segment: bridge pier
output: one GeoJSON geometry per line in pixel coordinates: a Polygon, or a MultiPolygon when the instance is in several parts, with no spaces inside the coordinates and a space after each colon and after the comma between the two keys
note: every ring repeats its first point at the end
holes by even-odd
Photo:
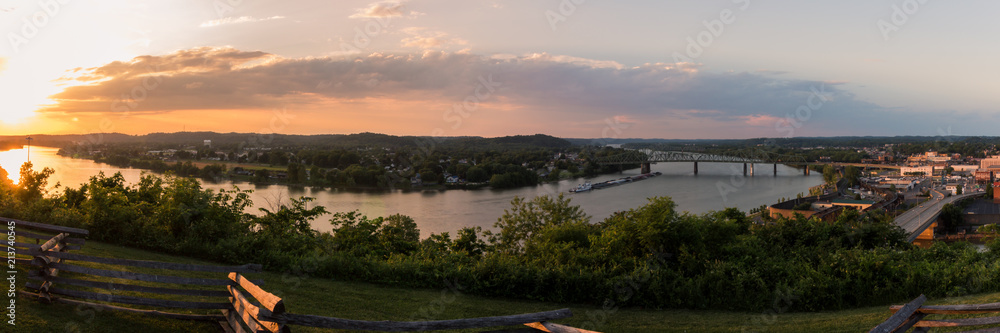
{"type": "Polygon", "coordinates": [[[743,163],[743,176],[747,176],[747,163],[743,163]]]}
{"type": "Polygon", "coordinates": [[[750,163],[749,166],[750,172],[750,176],[754,176],[755,175],[754,164],[755,163],[750,163]]]}
{"type": "Polygon", "coordinates": [[[698,163],[696,160],[694,163],[694,175],[697,175],[698,173],[698,163]]]}
{"type": "Polygon", "coordinates": [[[641,163],[641,173],[643,174],[650,173],[650,171],[651,167],[649,162],[645,162],[647,163],[641,163]]]}
{"type": "Polygon", "coordinates": [[[776,176],[777,176],[777,164],[775,164],[777,163],[773,164],[773,175],[776,176]]]}
{"type": "Polygon", "coordinates": [[[804,175],[808,176],[809,174],[810,176],[810,170],[808,165],[806,165],[804,169],[804,175]]]}

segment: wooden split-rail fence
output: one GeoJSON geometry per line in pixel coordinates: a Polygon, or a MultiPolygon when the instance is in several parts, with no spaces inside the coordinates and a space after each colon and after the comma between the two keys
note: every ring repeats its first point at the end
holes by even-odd
{"type": "Polygon", "coordinates": [[[946,305],[936,305],[928,306],[923,304],[928,299],[923,294],[905,305],[895,305],[889,308],[894,313],[887,320],[871,330],[872,333],[906,332],[912,328],[914,332],[928,332],[933,328],[949,328],[973,326],[986,326],[988,327],[963,332],[1000,332],[1000,316],[993,316],[966,318],[943,318],[930,320],[924,319],[930,315],[957,315],[980,314],[1000,314],[1000,303],[946,305]]]}
{"type": "Polygon", "coordinates": [[[34,266],[29,271],[26,289],[18,291],[21,296],[36,298],[45,304],[54,302],[185,320],[211,321],[219,324],[223,332],[290,332],[291,326],[368,331],[398,332],[492,328],[506,326],[519,326],[523,328],[511,330],[495,330],[489,332],[551,332],[592,333],[590,331],[554,323],[550,321],[571,317],[573,313],[568,309],[515,315],[431,321],[367,321],[289,313],[282,298],[261,289],[262,281],[246,279],[243,274],[261,272],[261,266],[254,264],[238,266],[214,266],[100,257],[68,252],[81,249],[89,235],[88,230],[1,218],[3,222],[12,221],[16,223],[16,236],[35,239],[35,243],[15,242],[16,253],[30,258],[17,258],[18,265],[34,266]],[[137,270],[204,272],[224,274],[225,278],[201,278],[133,272],[137,270]],[[160,309],[219,310],[220,314],[190,314],[156,310],[160,309]],[[192,297],[220,299],[216,302],[181,300],[192,297]],[[93,268],[113,265],[116,269],[93,268]],[[71,264],[72,261],[89,263],[85,265],[71,264]],[[138,306],[156,309],[140,309],[127,306],[138,306]],[[60,276],[60,272],[74,273],[60,276]]]}

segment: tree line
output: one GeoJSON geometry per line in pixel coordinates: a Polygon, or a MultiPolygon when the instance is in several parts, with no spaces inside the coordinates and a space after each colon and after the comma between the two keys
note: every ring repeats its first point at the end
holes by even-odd
{"type": "Polygon", "coordinates": [[[329,212],[323,207],[310,204],[311,198],[299,198],[249,215],[249,192],[236,189],[218,192],[202,188],[197,179],[146,174],[136,184],[126,184],[121,174],[93,176],[87,184],[47,191],[47,180],[54,170],[34,171],[29,163],[20,169],[20,181],[15,185],[0,171],[0,211],[1,216],[88,229],[95,240],[233,264],[258,263],[273,271],[301,271],[304,266],[312,276],[404,286],[438,288],[443,280],[459,284],[470,294],[601,305],[758,311],[770,310],[778,300],[787,310],[816,311],[888,304],[908,300],[921,293],[936,297],[1000,291],[1000,242],[993,240],[983,252],[966,243],[936,243],[927,250],[910,245],[889,217],[848,210],[832,223],[801,217],[779,218],[768,224],[756,224],[743,212],[732,208],[699,215],[681,212],[670,198],[654,197],[645,204],[596,221],[562,195],[514,199],[492,229],[469,228],[421,237],[415,220],[402,215],[371,217],[355,212],[329,212]],[[317,232],[312,225],[325,222],[333,226],[332,232],[317,232]]]}

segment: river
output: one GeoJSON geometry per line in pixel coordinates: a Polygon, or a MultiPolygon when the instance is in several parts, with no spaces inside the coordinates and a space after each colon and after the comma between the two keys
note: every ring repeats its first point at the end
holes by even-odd
{"type": "MultiPolygon", "coordinates": [[[[431,233],[452,232],[467,226],[481,226],[485,229],[491,228],[515,196],[526,197],[564,193],[597,222],[616,212],[644,205],[648,197],[669,196],[676,202],[680,210],[699,214],[728,207],[736,207],[745,211],[764,204],[770,204],[783,197],[792,198],[823,182],[819,171],[805,177],[799,169],[778,164],[778,176],[773,176],[772,165],[757,164],[757,176],[742,177],[742,164],[724,163],[699,163],[699,175],[694,175],[692,163],[661,163],[652,165],[652,171],[663,172],[662,176],[614,187],[577,194],[567,192],[583,181],[597,182],[640,174],[638,169],[626,170],[620,174],[603,175],[590,179],[574,179],[521,188],[500,190],[392,191],[354,191],[278,185],[257,185],[246,183],[223,182],[219,183],[203,182],[203,187],[211,189],[231,189],[235,186],[254,191],[251,195],[255,208],[272,208],[279,202],[288,202],[288,198],[304,196],[317,198],[312,204],[325,206],[330,212],[359,210],[368,217],[383,216],[399,213],[414,218],[424,238],[431,233]]],[[[144,170],[118,168],[89,160],[68,158],[57,155],[58,148],[30,147],[30,158],[36,171],[48,166],[56,170],[50,179],[50,186],[60,183],[64,186],[78,187],[100,172],[110,175],[120,171],[129,183],[135,183],[144,170]]],[[[10,178],[16,181],[20,167],[29,156],[27,148],[0,152],[0,166],[7,170],[10,178]]],[[[326,218],[321,218],[312,225],[318,231],[328,231],[332,228],[326,218]]],[[[50,189],[56,193],[62,189],[50,189]]]]}

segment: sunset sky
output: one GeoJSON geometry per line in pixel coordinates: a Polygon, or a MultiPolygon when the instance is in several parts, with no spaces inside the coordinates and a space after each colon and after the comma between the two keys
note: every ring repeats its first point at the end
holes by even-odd
{"type": "Polygon", "coordinates": [[[0,134],[121,132],[131,134],[184,131],[267,132],[298,134],[378,132],[397,135],[492,136],[541,133],[575,138],[731,138],[854,135],[995,135],[1000,118],[1000,44],[995,37],[1000,30],[1000,1],[865,0],[819,1],[771,0],[643,1],[549,0],[384,1],[140,0],[0,0],[0,134]]]}

